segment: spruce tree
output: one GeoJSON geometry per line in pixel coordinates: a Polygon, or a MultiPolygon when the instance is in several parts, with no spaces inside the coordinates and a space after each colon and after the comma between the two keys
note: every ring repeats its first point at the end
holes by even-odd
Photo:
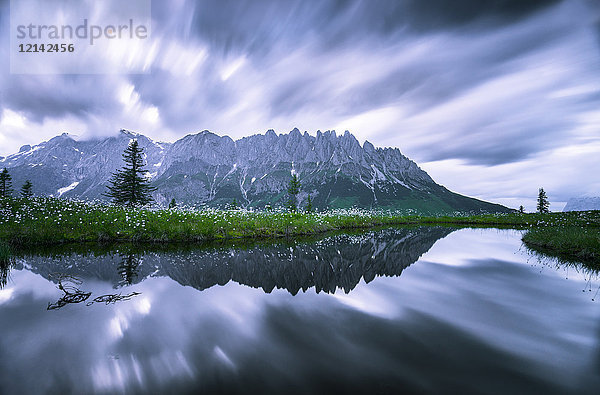
{"type": "Polygon", "coordinates": [[[525,213],[525,211],[524,206],[520,205],[519,209],[519,213],[525,213]]]}
{"type": "Polygon", "coordinates": [[[21,189],[21,196],[26,199],[30,199],[33,195],[32,188],[32,184],[30,180],[26,180],[21,189]]]}
{"type": "Polygon", "coordinates": [[[173,197],[169,204],[168,208],[171,209],[176,208],[177,205],[175,200],[173,197]]]}
{"type": "Polygon", "coordinates": [[[108,192],[103,195],[112,199],[115,204],[131,206],[142,206],[150,203],[154,201],[150,193],[157,189],[151,185],[148,179],[145,175],[143,154],[143,150],[139,145],[137,140],[133,140],[125,150],[122,156],[126,164],[121,169],[114,173],[109,181],[111,185],[108,186],[108,192]]]}
{"type": "Polygon", "coordinates": [[[310,195],[308,195],[306,208],[305,209],[306,212],[309,213],[313,211],[312,200],[310,195]]]}
{"type": "Polygon", "coordinates": [[[289,199],[289,207],[290,211],[295,212],[297,209],[297,196],[300,190],[301,185],[296,174],[294,173],[289,183],[287,193],[288,191],[289,199]]]}
{"type": "Polygon", "coordinates": [[[5,167],[0,173],[0,198],[5,197],[9,197],[11,196],[13,191],[12,188],[12,179],[7,169],[5,167]]]}
{"type": "Polygon", "coordinates": [[[543,188],[540,188],[539,190],[537,202],[537,211],[540,213],[548,213],[549,211],[549,207],[550,203],[549,202],[546,194],[543,188]]]}

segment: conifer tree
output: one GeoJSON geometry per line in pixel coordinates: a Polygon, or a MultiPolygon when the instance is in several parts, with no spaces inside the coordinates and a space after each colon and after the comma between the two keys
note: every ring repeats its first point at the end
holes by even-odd
{"type": "Polygon", "coordinates": [[[537,211],[540,213],[548,213],[549,211],[549,207],[550,203],[549,202],[546,194],[543,188],[540,188],[539,190],[537,202],[537,211]]]}
{"type": "Polygon", "coordinates": [[[170,201],[168,208],[169,206],[169,210],[170,209],[176,208],[177,205],[175,200],[176,199],[172,198],[171,203],[170,201]]]}
{"type": "Polygon", "coordinates": [[[5,167],[0,173],[0,198],[5,197],[10,197],[12,194],[12,179],[7,169],[5,167]]]}
{"type": "Polygon", "coordinates": [[[155,187],[151,186],[144,169],[143,149],[139,145],[137,140],[133,140],[125,150],[122,156],[126,164],[121,169],[114,173],[109,181],[111,185],[108,186],[108,192],[103,195],[112,199],[115,204],[131,206],[142,206],[150,203],[154,201],[151,192],[156,191],[155,187]]]}
{"type": "Polygon", "coordinates": [[[290,211],[295,212],[297,209],[297,196],[300,190],[301,185],[296,174],[294,173],[289,183],[287,193],[288,191],[289,199],[289,207],[290,211]]]}
{"type": "Polygon", "coordinates": [[[306,208],[305,209],[306,212],[309,213],[313,211],[312,200],[310,195],[308,195],[306,208]]]}
{"type": "Polygon", "coordinates": [[[519,213],[525,213],[525,211],[524,206],[520,205],[519,209],[519,213]]]}
{"type": "Polygon", "coordinates": [[[32,188],[32,184],[30,180],[26,180],[21,189],[21,196],[26,199],[30,199],[33,195],[32,188]]]}

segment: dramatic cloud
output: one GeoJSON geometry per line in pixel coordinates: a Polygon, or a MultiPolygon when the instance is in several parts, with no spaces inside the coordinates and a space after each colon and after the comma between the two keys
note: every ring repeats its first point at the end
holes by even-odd
{"type": "MultiPolygon", "coordinates": [[[[368,1],[334,0],[304,1],[177,0],[152,3],[152,40],[147,48],[129,56],[147,65],[148,74],[82,75],[10,75],[6,64],[0,76],[0,156],[16,151],[21,144],[35,144],[65,130],[91,137],[114,134],[119,128],[133,129],[160,140],[173,140],[191,132],[207,129],[236,138],[273,128],[283,133],[295,127],[314,133],[317,129],[347,129],[377,145],[396,146],[430,172],[433,178],[456,191],[517,206],[521,201],[530,206],[538,186],[545,186],[554,202],[562,202],[572,195],[600,195],[600,185],[588,180],[600,171],[600,163],[591,159],[600,141],[600,7],[594,0],[456,0],[390,0],[368,1]]],[[[9,14],[7,0],[0,3],[3,44],[0,55],[7,59],[9,14]]]]}

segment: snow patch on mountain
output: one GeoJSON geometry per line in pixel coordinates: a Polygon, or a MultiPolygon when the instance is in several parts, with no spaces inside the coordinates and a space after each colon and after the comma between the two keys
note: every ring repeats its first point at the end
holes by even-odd
{"type": "Polygon", "coordinates": [[[57,189],[57,197],[61,197],[64,194],[72,190],[78,186],[79,184],[79,182],[73,182],[73,183],[65,187],[57,189]]]}

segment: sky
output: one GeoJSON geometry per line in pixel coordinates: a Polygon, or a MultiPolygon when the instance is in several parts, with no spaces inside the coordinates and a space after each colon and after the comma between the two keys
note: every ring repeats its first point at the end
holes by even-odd
{"type": "MultiPolygon", "coordinates": [[[[11,75],[8,61],[11,11],[7,0],[0,0],[1,58],[0,81],[0,156],[15,153],[23,144],[35,144],[65,132],[88,138],[115,135],[122,127],[161,141],[171,141],[206,129],[235,139],[272,129],[285,134],[295,127],[314,135],[317,130],[351,131],[361,143],[368,140],[376,146],[396,147],[426,170],[435,181],[455,192],[533,211],[539,186],[547,191],[553,210],[559,210],[570,197],[600,195],[600,3],[596,0],[372,0],[362,1],[340,0],[200,0],[151,1],[151,38],[139,51],[111,55],[134,58],[144,64],[144,73],[11,75]]],[[[54,10],[57,14],[69,12],[68,1],[54,10]]],[[[58,62],[47,66],[56,70],[63,66],[58,62]]]]}

